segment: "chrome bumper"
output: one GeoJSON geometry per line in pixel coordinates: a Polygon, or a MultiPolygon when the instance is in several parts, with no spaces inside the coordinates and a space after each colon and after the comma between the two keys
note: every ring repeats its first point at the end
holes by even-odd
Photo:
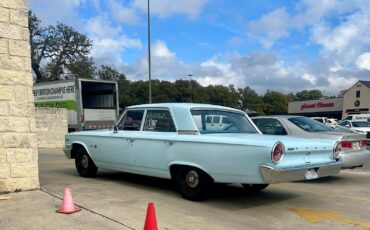
{"type": "Polygon", "coordinates": [[[341,170],[342,162],[336,162],[334,163],[326,164],[314,166],[307,166],[292,168],[274,168],[273,166],[265,165],[261,165],[259,166],[262,177],[265,183],[268,184],[279,183],[284,182],[297,181],[306,180],[305,173],[313,168],[316,172],[319,178],[329,176],[337,173],[341,170]]]}
{"type": "Polygon", "coordinates": [[[72,146],[65,146],[63,149],[64,152],[66,157],[69,159],[71,159],[71,154],[72,146]]]}
{"type": "Polygon", "coordinates": [[[342,167],[343,168],[352,168],[364,165],[365,163],[369,163],[370,161],[370,152],[368,151],[364,151],[366,152],[358,153],[344,153],[340,155],[340,159],[341,159],[343,164],[342,167]]]}

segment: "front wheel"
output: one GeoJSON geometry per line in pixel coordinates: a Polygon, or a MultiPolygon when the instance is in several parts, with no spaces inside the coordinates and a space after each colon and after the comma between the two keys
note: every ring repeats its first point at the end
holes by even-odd
{"type": "Polygon", "coordinates": [[[94,177],[96,174],[98,170],[98,169],[88,154],[84,148],[78,148],[76,153],[75,164],[78,174],[82,177],[94,177]]]}
{"type": "Polygon", "coordinates": [[[269,184],[242,184],[243,188],[248,192],[246,193],[253,194],[257,193],[261,191],[267,187],[268,187],[269,184]]]}
{"type": "Polygon", "coordinates": [[[212,180],[208,174],[197,168],[191,167],[182,167],[177,170],[176,175],[176,182],[182,196],[186,199],[194,201],[199,201],[204,200],[209,191],[210,187],[212,184],[212,180]]]}

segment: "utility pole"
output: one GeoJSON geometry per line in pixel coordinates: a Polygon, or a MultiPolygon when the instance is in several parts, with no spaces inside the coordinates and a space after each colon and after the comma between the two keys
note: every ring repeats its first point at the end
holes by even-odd
{"type": "Polygon", "coordinates": [[[193,75],[192,74],[188,74],[189,80],[189,86],[190,98],[189,102],[190,101],[191,104],[192,102],[192,82],[191,78],[193,75]]]}
{"type": "Polygon", "coordinates": [[[151,0],[147,0],[148,16],[147,15],[148,23],[148,65],[149,83],[149,104],[153,103],[152,102],[152,97],[151,80],[151,56],[150,39],[150,3],[149,1],[151,0]]]}

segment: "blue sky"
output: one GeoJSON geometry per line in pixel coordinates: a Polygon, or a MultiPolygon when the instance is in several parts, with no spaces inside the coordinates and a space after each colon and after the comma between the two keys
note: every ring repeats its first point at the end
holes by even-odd
{"type": "MultiPolygon", "coordinates": [[[[151,0],[151,22],[152,70],[153,78],[172,81],[192,75],[201,85],[218,84],[227,85],[232,84],[236,87],[248,86],[262,94],[269,90],[274,90],[286,93],[299,91],[305,89],[319,89],[328,95],[336,95],[341,90],[346,89],[359,80],[370,80],[370,1],[364,0],[343,1],[335,0],[266,1],[250,0],[186,0],[182,1],[164,0],[151,0]]],[[[54,24],[58,21],[72,26],[93,40],[94,47],[91,54],[94,58],[97,65],[106,64],[113,66],[125,74],[131,80],[147,79],[147,0],[66,0],[60,1],[38,0],[29,0],[30,9],[46,24],[54,24]]]]}

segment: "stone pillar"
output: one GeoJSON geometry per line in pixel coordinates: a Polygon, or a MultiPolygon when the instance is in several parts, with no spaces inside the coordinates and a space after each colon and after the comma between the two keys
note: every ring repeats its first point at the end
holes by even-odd
{"type": "Polygon", "coordinates": [[[39,188],[38,169],[38,159],[37,140],[34,113],[34,109],[32,89],[33,82],[32,77],[28,25],[28,9],[27,0],[0,0],[0,193],[34,189],[39,188]]]}

